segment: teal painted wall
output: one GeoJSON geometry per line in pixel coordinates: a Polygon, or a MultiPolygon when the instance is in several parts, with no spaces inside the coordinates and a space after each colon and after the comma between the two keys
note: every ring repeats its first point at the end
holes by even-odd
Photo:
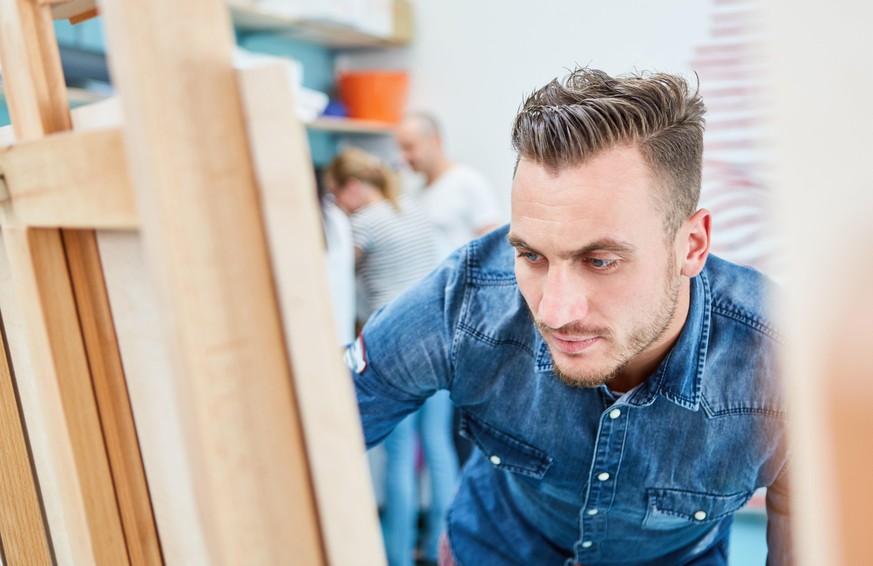
{"type": "Polygon", "coordinates": [[[102,26],[102,18],[97,17],[75,25],[70,24],[67,20],[59,20],[55,21],[55,32],[59,44],[76,47],[87,50],[101,52],[105,51],[105,41],[102,26]]]}
{"type": "Polygon", "coordinates": [[[0,98],[0,127],[9,125],[11,123],[10,120],[7,106],[6,105],[5,97],[0,98]]]}

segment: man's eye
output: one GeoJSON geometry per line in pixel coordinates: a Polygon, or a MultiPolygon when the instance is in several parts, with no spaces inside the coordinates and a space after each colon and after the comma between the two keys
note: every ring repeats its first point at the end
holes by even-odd
{"type": "Polygon", "coordinates": [[[533,252],[519,251],[517,255],[522,258],[531,263],[535,263],[541,259],[541,256],[538,254],[533,252]]]}
{"type": "Polygon", "coordinates": [[[607,270],[614,267],[618,265],[619,260],[612,259],[612,260],[594,258],[590,258],[586,261],[593,267],[600,270],[607,270]]]}

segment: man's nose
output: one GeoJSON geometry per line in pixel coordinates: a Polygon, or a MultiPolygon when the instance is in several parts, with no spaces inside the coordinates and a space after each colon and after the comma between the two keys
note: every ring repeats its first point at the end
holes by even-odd
{"type": "Polygon", "coordinates": [[[573,274],[571,269],[561,268],[550,268],[545,281],[537,315],[538,320],[551,328],[558,329],[570,323],[585,320],[589,307],[584,282],[582,278],[573,274]]]}

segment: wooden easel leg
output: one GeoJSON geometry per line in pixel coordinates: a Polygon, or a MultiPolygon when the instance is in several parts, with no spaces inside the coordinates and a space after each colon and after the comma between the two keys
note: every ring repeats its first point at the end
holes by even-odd
{"type": "Polygon", "coordinates": [[[22,416],[5,333],[0,319],[3,350],[0,354],[0,525],[5,563],[10,564],[49,564],[53,562],[51,547],[45,527],[41,502],[22,416]]]}
{"type": "Polygon", "coordinates": [[[73,290],[78,308],[82,334],[91,372],[94,394],[98,410],[131,564],[136,565],[162,564],[163,560],[141,457],[123,369],[117,343],[95,235],[93,230],[63,230],[62,234],[73,290]]]}
{"type": "Polygon", "coordinates": [[[78,327],[79,323],[59,231],[54,230],[4,227],[3,237],[14,279],[15,294],[27,329],[27,344],[32,374],[27,384],[31,389],[29,399],[37,402],[25,416],[33,426],[38,425],[48,444],[46,453],[36,456],[41,482],[52,482],[53,497],[45,496],[55,548],[59,562],[77,564],[128,564],[128,559],[105,448],[81,334],[69,331],[78,327]]]}

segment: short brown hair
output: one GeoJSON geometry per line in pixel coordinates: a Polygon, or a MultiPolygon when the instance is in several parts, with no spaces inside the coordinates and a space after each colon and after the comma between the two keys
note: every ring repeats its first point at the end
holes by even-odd
{"type": "Polygon", "coordinates": [[[657,178],[663,182],[663,190],[657,199],[664,213],[665,230],[671,239],[681,223],[695,212],[700,194],[705,106],[696,89],[692,92],[683,77],[661,73],[641,74],[612,77],[599,70],[578,67],[561,81],[556,79],[529,96],[522,106],[515,120],[512,132],[512,143],[519,159],[528,159],[555,173],[565,167],[578,165],[608,149],[624,146],[638,147],[657,178]]]}

